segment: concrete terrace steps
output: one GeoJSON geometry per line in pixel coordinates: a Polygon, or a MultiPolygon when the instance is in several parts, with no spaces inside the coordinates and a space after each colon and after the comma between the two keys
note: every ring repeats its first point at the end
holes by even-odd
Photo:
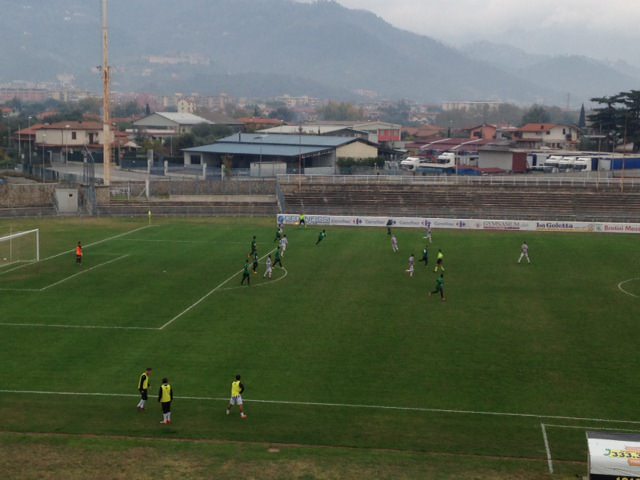
{"type": "Polygon", "coordinates": [[[0,207],[0,218],[21,217],[29,217],[52,216],[58,215],[58,213],[55,207],[51,205],[47,205],[45,206],[14,207],[0,207]]]}
{"type": "Polygon", "coordinates": [[[298,185],[286,184],[280,185],[289,211],[303,211],[310,214],[387,215],[482,218],[583,220],[588,221],[619,221],[640,222],[640,192],[636,189],[621,193],[618,186],[610,186],[605,189],[595,185],[559,186],[555,188],[539,188],[534,185],[415,185],[344,183],[302,184],[299,191],[298,185]]]}

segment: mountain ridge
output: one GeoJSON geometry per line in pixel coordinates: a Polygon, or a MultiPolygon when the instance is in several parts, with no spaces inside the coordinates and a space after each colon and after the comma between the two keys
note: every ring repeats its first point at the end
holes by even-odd
{"type": "MultiPolygon", "coordinates": [[[[519,68],[448,46],[438,40],[396,28],[371,12],[346,8],[333,1],[301,3],[290,0],[184,0],[177,6],[174,0],[110,0],[111,60],[114,70],[114,89],[125,91],[147,90],[153,93],[193,92],[215,94],[223,91],[235,96],[254,97],[288,94],[354,100],[359,90],[376,92],[381,99],[408,99],[424,102],[464,100],[490,100],[523,103],[561,103],[567,91],[575,91],[575,98],[615,93],[607,90],[606,82],[593,81],[583,88],[568,70],[553,81],[530,70],[531,64],[522,64],[519,68]],[[201,63],[154,64],[149,61],[150,56],[179,56],[188,54],[206,59],[201,63]]],[[[61,74],[73,74],[81,87],[99,91],[99,78],[94,69],[101,59],[99,4],[73,0],[58,0],[54,3],[35,0],[18,5],[10,0],[0,0],[0,8],[5,13],[0,21],[0,81],[20,80],[51,81],[61,74]]],[[[607,77],[618,76],[626,82],[634,81],[634,77],[617,71],[613,66],[602,64],[607,77]]],[[[584,69],[585,62],[577,62],[573,67],[584,69]]]]}

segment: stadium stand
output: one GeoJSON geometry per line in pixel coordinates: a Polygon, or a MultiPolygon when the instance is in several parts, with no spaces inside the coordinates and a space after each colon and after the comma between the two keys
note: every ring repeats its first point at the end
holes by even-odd
{"type": "Polygon", "coordinates": [[[287,211],[311,214],[344,215],[420,216],[424,217],[540,220],[640,222],[640,188],[635,186],[622,193],[619,186],[605,186],[592,184],[560,185],[519,184],[513,185],[493,185],[488,183],[450,184],[416,184],[344,182],[336,183],[311,183],[282,180],[279,185],[287,211]]]}

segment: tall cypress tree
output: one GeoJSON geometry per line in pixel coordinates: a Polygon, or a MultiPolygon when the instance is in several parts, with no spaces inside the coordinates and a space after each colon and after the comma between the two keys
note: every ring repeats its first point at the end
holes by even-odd
{"type": "Polygon", "coordinates": [[[578,124],[578,128],[583,129],[586,127],[586,120],[585,109],[584,104],[582,104],[579,117],[578,124]]]}

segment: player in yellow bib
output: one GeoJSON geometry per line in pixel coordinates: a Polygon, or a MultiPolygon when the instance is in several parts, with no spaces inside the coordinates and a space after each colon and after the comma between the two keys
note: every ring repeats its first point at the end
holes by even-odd
{"type": "Polygon", "coordinates": [[[150,377],[152,373],[152,368],[147,368],[140,376],[138,384],[138,391],[140,392],[141,398],[137,406],[139,411],[144,411],[146,402],[148,399],[148,391],[150,387],[150,377]]]}
{"type": "Polygon", "coordinates": [[[163,420],[159,423],[166,424],[172,424],[171,415],[171,403],[173,399],[173,390],[167,378],[163,378],[161,387],[160,387],[158,396],[158,400],[161,404],[162,409],[163,413],[163,420]]]}
{"type": "Polygon", "coordinates": [[[245,388],[241,381],[241,376],[236,374],[235,380],[231,385],[231,396],[229,404],[226,410],[226,414],[229,415],[232,406],[237,405],[240,411],[240,415],[242,419],[246,419],[248,417],[244,412],[242,394],[245,388]]]}

